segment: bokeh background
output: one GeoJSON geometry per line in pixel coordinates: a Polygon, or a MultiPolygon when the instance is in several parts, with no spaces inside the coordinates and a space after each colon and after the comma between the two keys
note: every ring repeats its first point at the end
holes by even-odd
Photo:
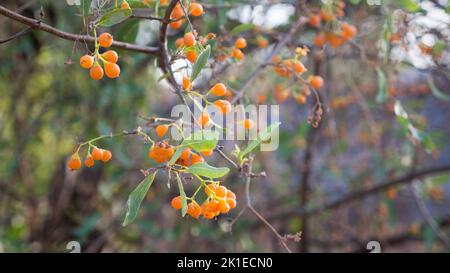
{"type": "MultiPolygon", "coordinates": [[[[265,96],[268,103],[281,104],[281,141],[277,152],[256,152],[255,169],[267,172],[267,177],[255,180],[252,185],[253,205],[284,235],[306,230],[300,243],[289,241],[292,251],[313,252],[366,252],[366,243],[372,240],[379,241],[384,252],[441,252],[450,250],[450,189],[449,24],[449,1],[382,1],[380,5],[354,0],[345,2],[345,20],[358,27],[358,34],[354,41],[337,49],[316,50],[311,42],[317,30],[304,26],[281,55],[288,56],[296,46],[307,45],[313,49],[306,62],[307,67],[313,67],[315,58],[321,58],[320,72],[327,85],[320,91],[327,110],[318,129],[312,129],[306,120],[312,103],[300,106],[293,98],[278,102],[274,92],[275,85],[287,83],[268,68],[249,89],[245,102],[254,103],[265,96]],[[314,210],[306,217],[301,215],[302,208],[314,208],[395,179],[437,168],[442,168],[423,176],[413,176],[392,187],[359,196],[334,208],[314,210]],[[410,116],[405,126],[396,115],[394,108],[396,100],[410,116]],[[304,180],[304,168],[308,168],[309,178],[304,180]],[[386,98],[380,102],[385,84],[386,98]],[[307,155],[311,156],[310,165],[304,160],[307,155]]],[[[105,139],[102,144],[113,152],[113,162],[77,172],[67,171],[66,162],[77,142],[113,132],[132,129],[146,122],[140,117],[167,116],[179,99],[169,90],[153,58],[143,54],[118,50],[122,72],[120,79],[94,82],[78,64],[78,58],[86,52],[86,45],[63,40],[41,31],[31,31],[19,38],[0,45],[0,252],[65,252],[68,241],[79,241],[83,252],[284,252],[276,237],[250,213],[245,213],[230,226],[244,202],[244,185],[237,173],[228,174],[225,184],[238,195],[238,208],[214,221],[183,219],[170,206],[170,200],[177,192],[176,187],[167,188],[167,176],[159,174],[148,194],[136,222],[125,228],[121,226],[128,195],[142,178],[139,169],[149,168],[148,147],[135,137],[105,139]]],[[[232,87],[237,89],[301,12],[295,7],[296,1],[212,1],[203,1],[207,14],[193,22],[200,33],[216,32],[219,38],[241,23],[253,23],[259,27],[243,34],[249,42],[245,62],[232,64],[219,75],[232,87]],[[258,35],[269,40],[269,47],[260,49],[257,45],[258,35]]],[[[82,33],[83,25],[79,7],[70,1],[17,1],[1,0],[0,4],[29,17],[44,16],[43,21],[67,32],[82,33]]],[[[132,19],[110,30],[117,40],[155,45],[159,23],[132,19]]],[[[0,40],[25,28],[0,15],[0,40]]],[[[328,1],[306,1],[307,5],[315,10],[328,1]]],[[[173,49],[175,38],[181,37],[180,31],[171,31],[169,45],[173,49]]],[[[227,165],[215,155],[207,160],[216,165],[227,165]]]]}

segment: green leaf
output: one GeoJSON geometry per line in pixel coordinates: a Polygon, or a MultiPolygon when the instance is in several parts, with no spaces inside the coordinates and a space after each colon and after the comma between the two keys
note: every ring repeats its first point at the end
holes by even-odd
{"type": "Polygon", "coordinates": [[[436,145],[430,136],[430,135],[416,128],[411,122],[406,112],[399,101],[396,101],[394,107],[394,113],[396,114],[397,118],[397,119],[402,126],[405,132],[408,132],[410,135],[424,146],[426,151],[429,153],[436,149],[436,145]]]}
{"type": "Polygon", "coordinates": [[[192,134],[183,141],[182,146],[191,148],[192,149],[199,152],[211,150],[215,148],[218,142],[219,138],[219,133],[215,131],[207,130],[198,130],[192,134]]]}
{"type": "Polygon", "coordinates": [[[139,22],[141,22],[137,19],[130,19],[125,22],[120,28],[115,36],[117,36],[117,40],[123,41],[124,42],[135,43],[137,34],[139,29],[139,22]]]}
{"type": "Polygon", "coordinates": [[[258,146],[259,146],[262,141],[264,141],[268,140],[271,136],[274,130],[278,128],[280,124],[282,123],[278,122],[273,124],[272,124],[265,129],[264,131],[260,132],[260,133],[257,139],[252,141],[246,148],[239,153],[238,157],[239,161],[242,161],[243,157],[252,151],[258,146]]]}
{"type": "Polygon", "coordinates": [[[222,177],[226,175],[230,170],[229,168],[225,167],[219,167],[219,168],[208,165],[207,163],[200,162],[193,165],[186,169],[186,171],[192,174],[213,179],[222,177]]]}
{"type": "Polygon", "coordinates": [[[83,14],[83,17],[86,17],[89,13],[91,4],[91,0],[82,0],[81,5],[82,10],[83,14]]]}
{"type": "Polygon", "coordinates": [[[232,35],[236,35],[243,32],[254,29],[256,27],[255,25],[250,23],[245,23],[247,24],[241,24],[233,28],[230,33],[232,35]]]}
{"type": "Polygon", "coordinates": [[[177,177],[177,181],[182,204],[181,213],[183,218],[186,215],[187,211],[187,201],[186,196],[182,182],[182,181],[178,174],[177,177]]]}
{"type": "Polygon", "coordinates": [[[128,4],[129,4],[130,8],[134,9],[135,8],[148,8],[149,6],[145,4],[140,0],[127,0],[128,4]]]}
{"type": "Polygon", "coordinates": [[[378,93],[376,99],[377,102],[380,103],[384,102],[387,98],[387,90],[386,77],[383,71],[379,68],[377,68],[378,84],[378,93]]]}
{"type": "Polygon", "coordinates": [[[172,165],[173,164],[178,160],[182,153],[185,148],[184,146],[180,146],[175,152],[168,163],[168,165],[172,165]]]}
{"type": "Polygon", "coordinates": [[[428,84],[433,95],[437,98],[444,101],[450,101],[450,96],[444,93],[436,87],[436,86],[432,77],[433,76],[429,76],[427,82],[428,80],[428,84]]]}
{"type": "Polygon", "coordinates": [[[115,9],[108,12],[101,17],[97,24],[98,25],[106,27],[110,27],[119,23],[125,20],[131,16],[132,14],[132,10],[130,9],[115,9]]]}
{"type": "Polygon", "coordinates": [[[416,12],[420,10],[420,6],[413,0],[398,0],[399,5],[408,11],[409,12],[416,12]]]}
{"type": "Polygon", "coordinates": [[[211,51],[211,47],[210,46],[206,46],[208,47],[203,51],[201,52],[192,68],[191,81],[192,82],[193,82],[207,63],[208,60],[210,56],[211,51]]]}
{"type": "Polygon", "coordinates": [[[129,196],[127,203],[127,211],[122,226],[126,226],[132,222],[133,222],[137,215],[142,202],[144,199],[149,189],[153,182],[157,172],[156,170],[154,173],[145,177],[143,181],[137,186],[129,196]]]}

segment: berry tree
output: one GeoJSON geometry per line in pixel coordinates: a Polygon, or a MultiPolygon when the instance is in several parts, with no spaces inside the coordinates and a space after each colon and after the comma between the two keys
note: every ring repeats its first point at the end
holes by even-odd
{"type": "MultiPolygon", "coordinates": [[[[123,167],[134,173],[119,194],[122,220],[120,228],[113,219],[106,231],[133,228],[132,223],[145,217],[141,208],[150,203],[167,185],[164,201],[180,214],[182,221],[214,221],[226,219],[221,227],[229,231],[248,211],[258,222],[251,222],[251,228],[265,227],[284,251],[291,252],[293,247],[305,252],[309,251],[317,234],[313,228],[319,223],[310,216],[342,206],[376,193],[385,192],[387,197],[378,207],[382,216],[396,198],[398,185],[435,173],[448,172],[449,166],[415,170],[426,158],[439,159],[439,143],[426,129],[425,123],[404,107],[397,74],[408,61],[395,59],[395,53],[413,46],[407,36],[415,18],[425,11],[414,1],[401,1],[372,8],[362,1],[286,1],[291,11],[285,27],[270,29],[257,24],[258,18],[244,22],[230,20],[226,13],[238,12],[240,7],[248,8],[256,16],[253,6],[270,9],[271,3],[242,3],[236,1],[146,0],[67,0],[64,4],[44,5],[34,15],[22,14],[21,10],[29,10],[33,3],[18,8],[0,4],[1,20],[15,22],[23,28],[1,42],[11,45],[31,33],[45,33],[64,41],[64,45],[50,49],[53,55],[71,55],[59,72],[63,74],[65,69],[87,70],[74,77],[64,76],[67,81],[57,88],[70,89],[71,84],[89,87],[89,94],[57,95],[34,110],[26,103],[16,105],[30,116],[37,115],[40,124],[48,113],[54,121],[65,109],[55,106],[59,114],[51,114],[52,102],[72,103],[71,118],[83,121],[69,130],[58,132],[64,135],[65,168],[68,172],[64,190],[70,181],[101,168],[120,171],[123,167]],[[345,195],[336,201],[323,201],[320,185],[312,185],[312,180],[326,179],[332,175],[344,179],[373,179],[357,165],[351,167],[348,174],[343,172],[338,159],[354,139],[346,129],[361,126],[354,149],[380,152],[369,160],[386,181],[345,195]],[[270,204],[283,204],[267,212],[268,205],[255,205],[252,187],[264,187],[260,181],[283,181],[270,204]],[[281,113],[280,122],[276,121],[263,126],[260,119],[239,111],[254,105],[280,105],[281,113]],[[381,122],[393,117],[396,133],[401,135],[401,158],[385,156],[383,137],[388,138],[394,129],[384,130],[381,122]],[[169,111],[149,112],[146,108],[148,104],[165,105],[168,110],[179,104],[187,111],[182,118],[173,117],[169,111]],[[98,134],[82,134],[96,125],[96,115],[109,117],[116,126],[104,125],[98,134]],[[262,146],[277,138],[280,131],[281,162],[273,152],[259,151],[262,146]],[[272,179],[277,175],[282,177],[289,165],[295,166],[289,170],[299,182],[295,191],[291,191],[287,178],[272,179]],[[54,27],[54,12],[61,5],[70,18],[54,27]],[[374,30],[363,24],[369,13],[384,21],[374,23],[374,30]],[[353,118],[347,122],[345,111],[352,109],[361,113],[362,120],[353,118]],[[153,89],[150,97],[137,103],[137,98],[146,96],[132,90],[153,89]],[[77,96],[89,97],[87,107],[76,108],[77,96]],[[242,139],[223,140],[225,135],[243,131],[242,139]],[[290,229],[278,223],[284,218],[293,218],[290,229]],[[391,174],[382,164],[383,160],[393,160],[391,174]],[[123,153],[128,144],[133,150],[132,161],[123,153]],[[410,170],[405,177],[396,178],[396,170],[410,170]],[[68,131],[79,133],[77,140],[64,134],[68,131]],[[73,32],[64,29],[68,21],[73,32]],[[113,91],[130,89],[122,94],[113,91]],[[303,113],[291,115],[300,108],[303,113]],[[373,96],[373,84],[378,88],[373,96]],[[300,157],[294,153],[301,149],[300,157]]],[[[424,28],[420,37],[433,34],[434,42],[430,45],[420,42],[416,45],[431,64],[431,69],[449,75],[445,58],[448,34],[444,30],[424,28]]],[[[437,87],[431,73],[426,84],[416,88],[419,95],[431,95],[446,103],[450,96],[437,87]]],[[[35,130],[36,123],[22,125],[21,118],[16,118],[10,130],[21,135],[35,134],[42,138],[35,130]]],[[[27,88],[17,85],[11,103],[24,101],[19,91],[27,88]]],[[[442,193],[437,186],[429,186],[429,195],[439,199],[442,193]]],[[[434,231],[446,245],[448,240],[436,226],[432,225],[434,231]]],[[[24,181],[32,181],[19,171],[10,174],[24,181]]],[[[64,206],[65,190],[58,194],[61,201],[52,204],[64,206]]],[[[47,56],[36,63],[51,63],[52,56],[47,56]]],[[[25,136],[17,145],[19,151],[29,138],[25,136]]],[[[61,216],[57,210],[48,223],[61,216]]],[[[10,106],[12,117],[19,110],[10,106]]],[[[45,91],[37,90],[35,96],[41,96],[45,91]]],[[[330,215],[328,224],[337,220],[330,215]]],[[[414,192],[418,204],[421,197],[414,192]]],[[[21,168],[27,165],[18,159],[21,168]]],[[[55,234],[46,234],[46,240],[55,234]]],[[[21,150],[22,156],[29,151],[21,150]]],[[[37,76],[36,81],[45,81],[37,76]]]]}

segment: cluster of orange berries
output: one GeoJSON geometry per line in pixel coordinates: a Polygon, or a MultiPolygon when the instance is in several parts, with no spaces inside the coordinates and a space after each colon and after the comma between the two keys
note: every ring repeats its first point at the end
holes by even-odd
{"type": "MultiPolygon", "coordinates": [[[[116,51],[112,50],[108,50],[101,54],[99,54],[97,48],[93,56],[86,54],[80,58],[80,65],[82,68],[89,69],[89,73],[91,78],[95,80],[99,80],[103,78],[104,74],[109,78],[113,79],[120,76],[120,68],[117,62],[119,57],[116,51]],[[103,63],[104,70],[99,63],[100,59],[103,63]]],[[[113,42],[113,36],[108,33],[102,33],[97,40],[98,45],[102,47],[107,48],[111,46],[113,42]]]]}
{"type": "MultiPolygon", "coordinates": [[[[224,186],[220,186],[214,183],[212,183],[205,186],[204,190],[207,196],[207,200],[200,206],[194,199],[187,205],[187,214],[196,219],[202,216],[206,219],[213,219],[221,214],[225,214],[236,207],[237,203],[235,194],[224,186]]],[[[179,210],[182,208],[182,204],[181,197],[177,196],[172,199],[171,205],[174,209],[179,210]]]]}
{"type": "MultiPolygon", "coordinates": [[[[184,148],[179,158],[177,159],[176,164],[187,167],[195,164],[198,163],[204,162],[205,160],[202,156],[193,152],[192,152],[190,148],[184,148]]],[[[213,151],[211,150],[207,150],[209,151],[202,152],[203,155],[208,156],[212,155],[213,151]]]]}
{"type": "MultiPolygon", "coordinates": [[[[170,18],[172,21],[169,25],[172,29],[177,29],[181,27],[185,21],[184,16],[185,16],[184,11],[182,6],[181,6],[179,2],[174,8],[171,13],[170,18]]],[[[202,16],[204,12],[203,7],[201,4],[193,2],[189,6],[188,11],[189,15],[196,17],[202,16]]]]}
{"type": "MultiPolygon", "coordinates": [[[[84,165],[89,168],[94,166],[96,160],[97,161],[101,161],[105,163],[109,161],[112,157],[112,153],[108,150],[104,149],[101,149],[97,147],[92,148],[92,152],[87,155],[84,161],[84,165]]],[[[68,162],[68,168],[73,171],[81,168],[82,164],[79,154],[78,155],[78,152],[72,155],[68,162]]]]}
{"type": "Polygon", "coordinates": [[[344,13],[345,3],[342,1],[338,1],[332,6],[332,10],[321,9],[318,14],[313,14],[309,17],[308,26],[319,29],[321,28],[323,22],[326,24],[325,27],[328,30],[323,31],[319,31],[316,35],[313,41],[314,45],[321,48],[327,43],[334,49],[339,47],[344,43],[349,41],[355,37],[357,33],[356,27],[345,22],[341,22],[339,30],[335,30],[333,25],[328,23],[343,17],[344,13]]]}
{"type": "Polygon", "coordinates": [[[314,41],[314,45],[318,47],[322,47],[327,43],[334,49],[339,47],[346,42],[350,41],[352,39],[356,36],[357,32],[357,31],[356,27],[345,22],[341,23],[341,29],[338,33],[332,32],[320,32],[315,36],[314,41]]]}

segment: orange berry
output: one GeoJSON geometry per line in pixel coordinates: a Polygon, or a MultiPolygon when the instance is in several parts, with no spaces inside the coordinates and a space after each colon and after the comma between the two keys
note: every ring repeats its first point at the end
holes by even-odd
{"type": "Polygon", "coordinates": [[[208,203],[207,207],[209,210],[214,212],[218,210],[219,210],[219,201],[217,200],[212,200],[208,203]]]}
{"type": "Polygon", "coordinates": [[[104,74],[104,72],[101,66],[97,64],[94,64],[90,69],[89,74],[90,72],[90,77],[95,80],[99,80],[103,78],[104,74]]]}
{"type": "Polygon", "coordinates": [[[227,190],[227,195],[226,196],[227,198],[236,199],[236,197],[235,193],[230,190],[227,190]]]}
{"type": "Polygon", "coordinates": [[[103,150],[102,153],[102,159],[100,159],[104,162],[108,162],[112,157],[112,153],[108,150],[103,150]]]}
{"type": "Polygon", "coordinates": [[[197,163],[201,163],[205,161],[203,157],[197,154],[194,154],[194,152],[191,156],[191,161],[192,165],[196,164],[197,163]]]}
{"type": "Polygon", "coordinates": [[[303,73],[307,70],[301,62],[296,62],[294,65],[294,71],[299,74],[303,73]]]}
{"type": "Polygon", "coordinates": [[[83,68],[88,69],[92,67],[94,63],[94,57],[86,54],[80,58],[80,66],[83,68]]]}
{"type": "Polygon", "coordinates": [[[205,192],[208,197],[212,197],[214,195],[217,188],[217,185],[213,184],[207,184],[209,185],[205,186],[204,190],[205,192]]]}
{"type": "Polygon", "coordinates": [[[229,206],[230,209],[234,209],[236,207],[237,203],[235,199],[231,198],[227,198],[226,201],[229,206]]]}
{"type": "Polygon", "coordinates": [[[279,103],[283,102],[288,98],[290,94],[289,90],[284,89],[281,85],[276,85],[275,88],[275,94],[274,94],[276,99],[279,103]]]}
{"type": "Polygon", "coordinates": [[[68,168],[72,171],[80,169],[82,164],[80,158],[78,154],[73,154],[69,160],[68,163],[68,168]]]}
{"type": "Polygon", "coordinates": [[[323,47],[325,44],[326,43],[325,36],[323,33],[319,33],[315,36],[314,41],[314,45],[318,47],[323,47]]]}
{"type": "Polygon", "coordinates": [[[130,6],[127,1],[123,1],[121,5],[121,9],[125,10],[130,9],[130,6]]]}
{"type": "Polygon", "coordinates": [[[229,101],[225,100],[216,100],[214,103],[214,104],[222,113],[224,115],[229,114],[227,113],[231,112],[231,103],[229,101]]]}
{"type": "Polygon", "coordinates": [[[168,126],[166,125],[158,125],[155,129],[156,133],[160,138],[164,136],[168,130],[168,126]]]}
{"type": "Polygon", "coordinates": [[[170,18],[175,19],[176,19],[180,18],[184,16],[184,12],[183,9],[179,3],[178,2],[172,11],[172,14],[171,12],[170,18]]]}
{"type": "Polygon", "coordinates": [[[112,50],[109,50],[100,55],[102,56],[102,58],[109,62],[113,63],[117,63],[118,59],[118,55],[116,51],[112,50]]]}
{"type": "Polygon", "coordinates": [[[183,18],[182,20],[178,20],[170,23],[169,26],[174,29],[177,29],[181,27],[185,20],[183,18]]]}
{"type": "Polygon", "coordinates": [[[266,48],[268,45],[268,40],[262,37],[258,37],[257,39],[258,47],[261,48],[266,48]]]}
{"type": "Polygon", "coordinates": [[[320,12],[320,16],[323,21],[329,21],[333,20],[334,17],[332,13],[322,10],[320,12]]]}
{"type": "Polygon", "coordinates": [[[309,78],[309,82],[312,87],[316,89],[320,89],[323,86],[324,82],[323,78],[320,76],[312,76],[309,78]]]}
{"type": "Polygon", "coordinates": [[[174,209],[179,210],[183,207],[182,206],[181,196],[178,196],[174,197],[171,201],[171,205],[174,209]]]}
{"type": "Polygon", "coordinates": [[[216,188],[215,191],[216,196],[220,198],[225,198],[227,194],[227,190],[228,191],[226,187],[224,186],[220,186],[216,188]]]}
{"type": "Polygon", "coordinates": [[[196,44],[196,40],[195,37],[192,32],[187,32],[184,36],[184,45],[188,47],[194,46],[196,44]]]}
{"type": "Polygon", "coordinates": [[[113,42],[113,36],[111,34],[104,32],[106,33],[102,33],[98,38],[98,42],[101,47],[103,47],[107,48],[111,46],[113,42]]]}
{"type": "Polygon", "coordinates": [[[314,15],[310,16],[308,23],[311,27],[319,27],[321,23],[321,19],[320,15],[314,15]]]}
{"type": "Polygon", "coordinates": [[[213,154],[213,150],[208,150],[206,151],[202,151],[201,154],[205,156],[211,156],[213,154]]]}
{"type": "Polygon", "coordinates": [[[239,49],[242,49],[247,47],[247,43],[245,38],[239,37],[241,38],[238,38],[235,42],[235,47],[239,49]]]}
{"type": "Polygon", "coordinates": [[[191,149],[189,148],[184,148],[184,149],[180,156],[180,159],[187,160],[189,160],[191,155],[191,149]]]}
{"type": "Polygon", "coordinates": [[[103,150],[96,147],[94,147],[91,153],[93,159],[97,161],[102,159],[103,155],[103,150]]]}
{"type": "Polygon", "coordinates": [[[226,201],[222,200],[220,201],[219,202],[219,209],[220,213],[228,213],[230,209],[230,207],[228,203],[226,201]]]}
{"type": "Polygon", "coordinates": [[[191,51],[186,52],[186,57],[191,63],[195,63],[195,62],[197,58],[197,54],[195,50],[191,50],[191,51]]]}
{"type": "Polygon", "coordinates": [[[250,119],[247,119],[243,120],[243,127],[246,129],[252,129],[254,126],[254,122],[250,119]]]}
{"type": "Polygon", "coordinates": [[[90,167],[94,166],[95,163],[94,160],[91,155],[87,155],[86,160],[85,158],[84,164],[86,167],[90,167]]]}
{"type": "Polygon", "coordinates": [[[279,55],[274,55],[271,60],[272,60],[272,61],[273,64],[277,64],[281,62],[282,59],[281,58],[279,55]]]}
{"type": "Polygon", "coordinates": [[[208,211],[203,212],[202,210],[203,217],[207,219],[211,219],[214,218],[215,214],[214,216],[214,213],[208,210],[208,211]]]}
{"type": "Polygon", "coordinates": [[[105,72],[106,76],[112,79],[116,78],[120,76],[120,69],[119,65],[116,64],[111,62],[105,62],[104,66],[105,70],[105,72]]]}
{"type": "Polygon", "coordinates": [[[326,39],[329,43],[332,48],[337,48],[342,45],[343,41],[342,37],[339,36],[333,33],[327,33],[325,37],[326,37],[326,39]]]}
{"type": "Polygon", "coordinates": [[[356,27],[347,23],[343,23],[341,26],[342,32],[342,37],[347,40],[349,40],[353,38],[356,35],[357,31],[356,27]]]}
{"type": "Polygon", "coordinates": [[[306,102],[306,96],[302,94],[300,94],[295,97],[297,103],[300,104],[305,104],[306,102]]]}
{"type": "Polygon", "coordinates": [[[201,126],[202,127],[206,126],[209,123],[210,119],[209,114],[205,112],[203,113],[199,116],[199,117],[197,121],[198,121],[198,122],[201,126]]]}
{"type": "Polygon", "coordinates": [[[210,90],[211,93],[217,96],[224,96],[226,93],[227,89],[225,85],[221,83],[218,83],[214,85],[210,90]]]}
{"type": "Polygon", "coordinates": [[[202,15],[204,11],[202,5],[197,3],[191,3],[189,7],[189,14],[190,14],[197,17],[202,15]]]}
{"type": "Polygon", "coordinates": [[[200,206],[196,203],[198,202],[193,201],[192,202],[188,204],[188,207],[187,214],[196,219],[198,219],[201,213],[202,212],[200,206]]]}
{"type": "Polygon", "coordinates": [[[238,60],[242,60],[245,56],[243,52],[239,49],[238,48],[234,48],[231,55],[238,60]]]}
{"type": "Polygon", "coordinates": [[[192,86],[191,82],[189,77],[183,76],[182,81],[182,88],[186,91],[190,91],[192,86]]]}
{"type": "Polygon", "coordinates": [[[175,44],[177,48],[180,48],[184,46],[184,38],[178,38],[177,40],[176,38],[175,44]]]}

